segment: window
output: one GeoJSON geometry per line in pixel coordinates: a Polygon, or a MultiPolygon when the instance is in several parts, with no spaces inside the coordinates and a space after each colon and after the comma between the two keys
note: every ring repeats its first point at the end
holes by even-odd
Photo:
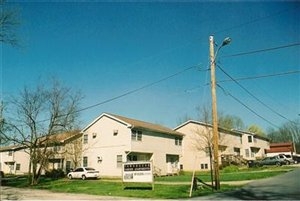
{"type": "Polygon", "coordinates": [[[249,157],[250,155],[249,149],[245,149],[245,153],[246,157],[249,157]]]}
{"type": "Polygon", "coordinates": [[[21,164],[17,163],[16,166],[16,171],[20,171],[21,164]]]}
{"type": "Polygon", "coordinates": [[[66,161],[66,170],[68,173],[71,169],[71,161],[66,161]]]}
{"type": "Polygon", "coordinates": [[[93,133],[92,136],[94,140],[97,136],[97,133],[93,133]]]}
{"type": "Polygon", "coordinates": [[[210,152],[210,147],[206,147],[205,149],[206,157],[209,157],[211,153],[210,152]]]}
{"type": "Polygon", "coordinates": [[[83,167],[87,167],[88,165],[88,157],[83,157],[83,167]]]}
{"type": "Polygon", "coordinates": [[[117,155],[117,168],[121,168],[122,166],[122,155],[117,155]]]}
{"type": "Polygon", "coordinates": [[[57,145],[54,145],[53,150],[55,152],[57,152],[61,150],[61,147],[57,145]]]}
{"type": "Polygon", "coordinates": [[[113,131],[113,136],[117,136],[118,134],[118,130],[116,129],[114,130],[113,131]]]}
{"type": "Polygon", "coordinates": [[[132,141],[142,141],[142,131],[140,131],[132,130],[132,133],[131,137],[132,141]]]}
{"type": "Polygon", "coordinates": [[[8,156],[12,156],[13,152],[14,151],[9,151],[8,154],[8,156]]]}
{"type": "Polygon", "coordinates": [[[203,169],[208,169],[208,164],[200,164],[202,170],[203,169]]]}
{"type": "Polygon", "coordinates": [[[240,136],[240,142],[242,145],[242,136],[240,136]]]}
{"type": "Polygon", "coordinates": [[[175,138],[175,145],[181,146],[182,144],[182,139],[180,138],[175,138]]]}
{"type": "Polygon", "coordinates": [[[85,134],[83,137],[83,143],[86,144],[88,143],[88,134],[85,134]]]}
{"type": "Polygon", "coordinates": [[[252,143],[252,136],[248,136],[248,142],[251,143],[252,143]]]}

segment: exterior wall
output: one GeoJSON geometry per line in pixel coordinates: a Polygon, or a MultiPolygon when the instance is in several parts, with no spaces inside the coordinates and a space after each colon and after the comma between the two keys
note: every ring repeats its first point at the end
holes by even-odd
{"type": "MultiPolygon", "coordinates": [[[[196,171],[205,170],[210,170],[210,162],[209,153],[206,152],[204,148],[207,147],[207,140],[202,136],[207,136],[207,134],[212,132],[211,126],[205,126],[202,124],[191,121],[176,129],[176,131],[186,134],[183,140],[183,155],[181,159],[181,163],[183,164],[183,170],[189,171],[198,170],[196,171]]],[[[238,132],[234,132],[228,131],[228,133],[222,132],[219,131],[219,159],[221,162],[221,155],[232,155],[241,156],[245,159],[249,160],[253,160],[257,158],[265,156],[265,150],[269,148],[269,142],[252,134],[248,133],[238,132]],[[248,142],[248,136],[252,136],[252,142],[248,142]],[[246,155],[246,149],[250,151],[246,155]]]]}
{"type": "Polygon", "coordinates": [[[88,157],[88,162],[87,166],[92,167],[100,171],[100,175],[107,176],[121,176],[121,166],[117,166],[117,155],[122,155],[122,161],[125,162],[126,160],[126,153],[129,153],[131,149],[131,130],[127,126],[108,117],[105,116],[101,118],[94,124],[83,132],[83,157],[88,157]],[[88,134],[88,143],[84,143],[84,135],[88,134]],[[114,133],[117,132],[117,134],[114,133]]]}
{"type": "Polygon", "coordinates": [[[154,168],[158,169],[161,175],[173,174],[174,172],[170,170],[171,166],[175,169],[180,167],[179,162],[179,158],[181,154],[182,150],[182,145],[176,145],[175,140],[176,136],[158,133],[155,133],[147,131],[142,131],[142,141],[131,141],[132,147],[131,151],[136,152],[153,153],[152,158],[151,158],[153,162],[154,168]]]}
{"type": "Polygon", "coordinates": [[[258,158],[262,158],[266,156],[266,150],[269,149],[269,142],[256,136],[252,134],[246,133],[244,133],[243,136],[242,140],[243,142],[242,155],[245,159],[250,160],[254,160],[258,158]],[[253,139],[252,140],[252,142],[249,141],[249,138],[253,139]]]}
{"type": "Polygon", "coordinates": [[[25,152],[25,149],[20,149],[18,150],[9,150],[1,152],[0,153],[0,167],[2,171],[6,174],[27,174],[29,169],[29,163],[30,159],[29,158],[29,154],[25,152]]]}
{"type": "Polygon", "coordinates": [[[179,128],[177,131],[185,134],[185,137],[183,138],[182,149],[182,155],[181,160],[180,160],[183,166],[183,170],[190,171],[197,170],[201,170],[201,164],[203,164],[205,169],[205,164],[207,164],[207,169],[210,169],[210,160],[209,156],[205,151],[201,150],[202,148],[207,147],[203,144],[207,141],[202,139],[201,138],[202,133],[207,133],[207,129],[203,126],[198,125],[193,123],[191,123],[179,128]],[[200,148],[199,146],[200,143],[200,148]]]}

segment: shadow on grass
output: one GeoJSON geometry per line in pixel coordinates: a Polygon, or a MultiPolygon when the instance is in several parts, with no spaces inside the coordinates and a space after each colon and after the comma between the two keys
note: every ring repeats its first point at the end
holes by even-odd
{"type": "Polygon", "coordinates": [[[132,187],[124,187],[124,190],[152,190],[152,187],[139,187],[136,186],[132,187]]]}

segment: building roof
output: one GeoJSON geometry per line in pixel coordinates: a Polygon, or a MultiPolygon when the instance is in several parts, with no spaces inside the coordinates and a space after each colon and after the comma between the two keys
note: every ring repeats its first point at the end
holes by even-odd
{"type": "Polygon", "coordinates": [[[72,130],[74,131],[69,131],[61,133],[51,135],[45,136],[47,137],[42,137],[40,140],[42,141],[46,139],[49,141],[47,142],[56,143],[64,143],[69,140],[80,135],[83,135],[80,132],[80,130],[72,130]]]}
{"type": "MultiPolygon", "coordinates": [[[[257,134],[246,131],[234,130],[230,130],[220,127],[218,127],[218,131],[224,133],[234,135],[240,135],[240,136],[244,134],[252,135],[258,138],[265,140],[265,141],[269,141],[269,139],[265,137],[258,135],[257,134]]],[[[193,120],[188,120],[190,121],[187,121],[180,125],[175,128],[174,130],[177,130],[187,125],[188,124],[195,124],[203,126],[206,126],[212,128],[212,125],[207,123],[197,121],[193,120]]]]}
{"type": "MultiPolygon", "coordinates": [[[[45,140],[51,144],[59,143],[60,144],[67,142],[67,141],[79,136],[82,135],[79,130],[72,130],[74,131],[70,131],[56,134],[46,136],[39,138],[39,141],[43,144],[45,140]]],[[[15,151],[26,148],[27,146],[23,144],[24,145],[11,145],[0,147],[0,152],[9,151],[15,151]]]]}
{"type": "Polygon", "coordinates": [[[24,146],[20,145],[7,145],[9,146],[4,146],[0,147],[0,152],[10,151],[14,151],[19,150],[24,148],[24,146]]]}
{"type": "Polygon", "coordinates": [[[270,144],[270,149],[266,150],[267,153],[277,153],[288,152],[292,152],[294,151],[293,144],[294,143],[289,142],[287,143],[274,143],[270,144]]]}
{"type": "Polygon", "coordinates": [[[162,133],[172,135],[184,136],[185,135],[181,133],[160,125],[147,122],[134,119],[126,117],[113,114],[105,113],[104,113],[97,118],[90,124],[81,131],[83,132],[85,131],[94,124],[100,119],[103,117],[107,117],[121,123],[125,125],[129,128],[134,129],[138,129],[155,132],[160,133],[162,133]]]}

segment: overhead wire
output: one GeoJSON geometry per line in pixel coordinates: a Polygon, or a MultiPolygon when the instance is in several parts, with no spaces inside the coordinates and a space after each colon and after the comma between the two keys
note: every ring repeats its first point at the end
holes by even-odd
{"type": "Polygon", "coordinates": [[[227,76],[233,81],[248,94],[257,101],[264,106],[277,115],[286,120],[290,122],[294,122],[292,121],[283,115],[276,111],[272,108],[266,104],[257,97],[246,88],[230,75],[218,64],[217,63],[217,67],[227,76]]]}
{"type": "MultiPolygon", "coordinates": [[[[300,72],[300,70],[291,70],[293,71],[281,72],[270,74],[261,75],[253,76],[243,77],[235,78],[236,82],[237,81],[252,80],[265,78],[272,77],[282,76],[294,74],[299,74],[300,72]]],[[[190,92],[195,90],[201,87],[207,86],[211,83],[209,83],[208,82],[202,86],[198,86],[190,89],[185,90],[185,92],[190,92]]],[[[234,80],[230,79],[226,79],[228,80],[220,80],[216,82],[218,83],[232,82],[234,80]]]]}
{"type": "Polygon", "coordinates": [[[277,125],[268,120],[264,117],[259,114],[255,111],[240,100],[227,91],[219,84],[216,85],[222,90],[224,94],[229,96],[233,98],[235,100],[242,105],[251,112],[257,116],[271,125],[277,128],[280,128],[277,125]]]}
{"type": "Polygon", "coordinates": [[[262,49],[256,50],[245,52],[244,52],[233,54],[221,56],[222,57],[224,58],[229,57],[234,57],[246,55],[259,53],[261,52],[265,52],[272,51],[280,49],[287,48],[295,46],[299,46],[300,44],[300,42],[296,42],[296,43],[289,44],[281,46],[280,46],[269,48],[262,49]]]}

